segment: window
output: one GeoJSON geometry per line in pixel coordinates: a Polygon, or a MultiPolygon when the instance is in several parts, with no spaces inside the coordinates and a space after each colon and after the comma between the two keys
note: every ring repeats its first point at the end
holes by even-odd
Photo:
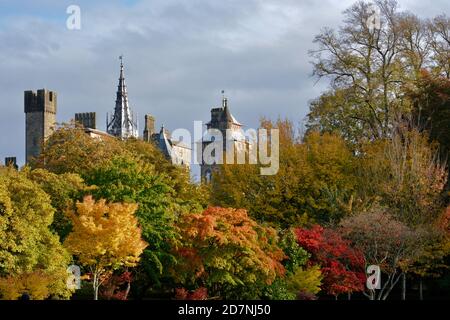
{"type": "Polygon", "coordinates": [[[205,174],[205,179],[207,183],[210,183],[211,181],[212,175],[210,170],[207,170],[205,174]]]}

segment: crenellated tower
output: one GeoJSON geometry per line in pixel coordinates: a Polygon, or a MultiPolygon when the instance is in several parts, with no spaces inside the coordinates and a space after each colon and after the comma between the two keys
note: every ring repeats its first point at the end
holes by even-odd
{"type": "Polygon", "coordinates": [[[44,89],[41,89],[36,92],[34,91],[24,91],[24,111],[26,115],[26,162],[28,163],[31,159],[40,156],[42,144],[53,132],[56,124],[57,100],[57,96],[56,92],[44,89]]]}

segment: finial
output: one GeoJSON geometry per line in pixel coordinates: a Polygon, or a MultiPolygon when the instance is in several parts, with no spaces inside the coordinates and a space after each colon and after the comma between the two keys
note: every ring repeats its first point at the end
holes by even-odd
{"type": "Polygon", "coordinates": [[[222,92],[222,107],[225,108],[227,107],[227,98],[225,96],[225,90],[220,91],[222,92]]]}
{"type": "Polygon", "coordinates": [[[119,58],[121,62],[121,67],[123,67],[123,55],[122,53],[119,57],[119,58]]]}

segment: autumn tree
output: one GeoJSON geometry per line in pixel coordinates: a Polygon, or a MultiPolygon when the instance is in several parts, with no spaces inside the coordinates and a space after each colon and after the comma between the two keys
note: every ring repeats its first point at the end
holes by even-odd
{"type": "Polygon", "coordinates": [[[336,132],[343,135],[348,142],[358,145],[359,142],[389,137],[399,118],[412,113],[412,107],[409,100],[404,98],[404,87],[415,83],[420,76],[420,71],[425,68],[436,73],[445,74],[448,69],[448,46],[448,19],[444,15],[429,22],[423,20],[411,13],[399,11],[397,2],[393,0],[380,0],[375,2],[358,1],[344,12],[344,22],[339,29],[324,28],[322,32],[315,37],[316,48],[310,51],[313,61],[314,75],[319,79],[326,79],[330,81],[329,89],[311,103],[311,111],[308,117],[308,127],[323,132],[336,132]],[[375,7],[380,14],[380,25],[371,27],[375,7]]]}
{"type": "Polygon", "coordinates": [[[337,297],[341,294],[349,294],[363,291],[365,275],[363,257],[360,251],[352,247],[349,241],[343,239],[336,231],[316,225],[309,229],[303,228],[296,229],[297,240],[299,245],[312,255],[308,263],[319,265],[323,278],[322,290],[328,294],[337,297]]]}
{"type": "Polygon", "coordinates": [[[303,296],[315,297],[321,290],[321,282],[323,277],[320,265],[314,265],[309,267],[297,267],[292,274],[289,275],[287,279],[287,287],[289,291],[296,293],[296,298],[302,300],[303,296]]]}
{"type": "Polygon", "coordinates": [[[59,237],[48,229],[52,223],[55,210],[51,205],[50,197],[34,182],[28,179],[27,172],[18,172],[10,168],[0,168],[0,293],[4,299],[16,299],[26,292],[34,299],[44,299],[50,296],[62,298],[70,298],[71,292],[66,285],[67,274],[66,269],[70,262],[70,257],[59,241],[59,237]]]}
{"type": "Polygon", "coordinates": [[[99,292],[100,297],[109,300],[127,300],[131,287],[131,283],[133,279],[132,273],[128,271],[123,271],[125,272],[120,272],[116,274],[112,274],[103,284],[101,289],[99,292]]]}
{"type": "Polygon", "coordinates": [[[320,290],[321,282],[323,277],[319,266],[308,263],[311,256],[308,252],[298,245],[295,234],[294,229],[288,229],[279,232],[279,237],[278,246],[282,249],[286,256],[282,263],[285,269],[285,277],[277,277],[273,283],[265,288],[263,294],[263,299],[278,300],[285,300],[306,299],[304,298],[314,299],[320,290]]]}
{"type": "Polygon", "coordinates": [[[433,70],[432,68],[433,73],[450,79],[450,18],[444,14],[443,14],[434,18],[428,23],[428,27],[430,35],[430,42],[432,50],[432,58],[435,62],[433,70]]]}
{"type": "Polygon", "coordinates": [[[273,176],[261,176],[257,165],[223,165],[212,181],[212,201],[215,205],[242,208],[247,209],[252,217],[259,221],[264,221],[278,227],[285,228],[304,224],[310,220],[322,223],[331,223],[336,222],[352,210],[352,197],[354,192],[355,178],[353,170],[353,156],[343,140],[339,137],[331,134],[310,133],[303,141],[297,136],[290,121],[279,120],[275,123],[265,119],[260,125],[265,128],[277,128],[280,132],[280,167],[278,173],[273,176]]]}
{"type": "Polygon", "coordinates": [[[450,80],[446,78],[436,76],[424,70],[415,85],[407,87],[406,93],[408,98],[412,101],[413,107],[413,122],[420,131],[424,131],[428,134],[431,141],[438,142],[441,155],[443,159],[448,159],[448,155],[450,148],[450,80]]]}
{"type": "MultiPolygon", "coordinates": [[[[192,183],[189,173],[186,169],[174,165],[168,161],[154,144],[134,139],[122,140],[109,137],[93,138],[86,134],[83,129],[75,125],[62,125],[47,141],[40,156],[32,165],[39,168],[44,168],[63,179],[46,174],[45,178],[40,174],[32,174],[60,202],[68,195],[74,200],[80,200],[80,193],[73,193],[75,185],[70,178],[78,175],[82,178],[85,187],[81,194],[90,194],[97,200],[104,199],[110,202],[120,202],[135,203],[139,205],[135,213],[141,226],[143,239],[149,244],[143,254],[138,268],[132,269],[137,285],[133,287],[132,293],[141,296],[151,289],[171,284],[170,276],[165,272],[175,261],[171,246],[172,241],[176,236],[174,225],[176,218],[183,212],[201,212],[207,204],[208,194],[206,187],[192,183]]],[[[64,228],[65,233],[71,228],[64,228]]]]}
{"type": "Polygon", "coordinates": [[[424,287],[423,282],[428,279],[435,278],[433,279],[441,278],[449,269],[447,261],[450,254],[450,208],[448,207],[441,212],[441,213],[435,221],[431,223],[421,227],[417,231],[420,236],[420,245],[412,262],[403,267],[404,271],[410,275],[414,280],[418,280],[419,286],[419,294],[420,300],[424,299],[423,291],[424,287]]]}
{"type": "Polygon", "coordinates": [[[91,173],[100,167],[106,167],[116,158],[123,158],[153,166],[154,172],[165,177],[165,182],[175,190],[179,199],[192,206],[200,203],[205,207],[208,198],[204,188],[192,183],[189,173],[185,168],[174,165],[166,159],[157,146],[151,143],[135,139],[121,140],[114,137],[103,136],[99,138],[93,138],[86,134],[83,128],[75,124],[62,124],[44,143],[43,149],[39,157],[30,163],[32,168],[42,168],[56,174],[73,173],[80,175],[82,179],[87,179],[91,173]]]}
{"type": "Polygon", "coordinates": [[[341,233],[344,238],[351,241],[352,245],[362,253],[365,267],[372,265],[376,265],[380,267],[385,276],[381,289],[377,294],[376,290],[369,290],[365,294],[372,300],[386,300],[393,289],[403,276],[405,268],[414,261],[416,255],[420,247],[420,237],[413,230],[403,223],[395,219],[387,212],[383,209],[379,208],[344,219],[341,223],[341,233]]]}
{"type": "Polygon", "coordinates": [[[157,173],[154,165],[127,157],[117,157],[112,159],[110,163],[102,165],[93,170],[86,180],[87,184],[97,186],[91,193],[96,199],[106,199],[113,202],[137,203],[139,206],[135,213],[141,227],[143,239],[149,244],[144,251],[139,268],[135,269],[136,273],[136,279],[139,279],[139,291],[145,291],[152,287],[164,285],[163,281],[170,277],[167,271],[176,262],[171,246],[177,235],[175,224],[178,216],[185,212],[201,212],[202,207],[195,199],[194,193],[191,200],[180,199],[179,194],[175,192],[173,184],[167,175],[157,173]]]}
{"type": "Polygon", "coordinates": [[[76,201],[80,201],[87,192],[92,189],[85,185],[84,181],[78,174],[70,173],[56,174],[43,169],[30,170],[28,169],[24,169],[30,179],[38,184],[50,197],[52,206],[56,210],[51,228],[53,230],[60,236],[62,242],[71,230],[71,224],[70,220],[65,213],[67,209],[74,209],[76,201]]]}
{"type": "Polygon", "coordinates": [[[192,291],[191,292],[183,288],[178,288],[174,291],[176,291],[175,299],[180,300],[207,300],[208,296],[208,293],[206,288],[202,287],[192,291]]]}
{"type": "Polygon", "coordinates": [[[260,288],[271,284],[276,277],[284,275],[284,268],[281,262],[285,257],[284,252],[277,246],[277,235],[274,229],[262,226],[249,218],[246,211],[242,209],[230,209],[215,207],[211,207],[199,214],[186,214],[181,217],[178,226],[181,237],[177,252],[179,256],[179,262],[173,271],[179,283],[196,288],[203,287],[207,288],[210,296],[219,296],[225,298],[256,298],[260,293],[260,288]]]}
{"type": "Polygon", "coordinates": [[[102,284],[111,274],[115,270],[121,267],[134,267],[138,263],[141,254],[147,245],[141,238],[141,231],[138,225],[137,218],[133,215],[137,208],[137,204],[115,203],[108,203],[104,200],[95,201],[92,197],[86,196],[83,201],[76,204],[77,210],[67,212],[73,224],[73,230],[64,242],[64,244],[74,256],[76,256],[80,264],[88,268],[92,276],[92,284],[94,291],[94,299],[98,300],[98,289],[102,284]]]}
{"type": "Polygon", "coordinates": [[[378,141],[367,145],[363,148],[363,155],[360,162],[359,173],[358,195],[361,200],[367,203],[369,207],[374,203],[379,203],[390,210],[391,215],[410,226],[418,226],[422,224],[432,223],[438,216],[443,205],[442,195],[447,179],[446,167],[440,160],[438,152],[434,146],[429,143],[427,136],[406,125],[398,128],[391,139],[378,141]]]}

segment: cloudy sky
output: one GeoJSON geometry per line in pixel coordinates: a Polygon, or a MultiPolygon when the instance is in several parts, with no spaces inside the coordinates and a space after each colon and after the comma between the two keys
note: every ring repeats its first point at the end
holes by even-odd
{"type": "MultiPolygon", "coordinates": [[[[47,88],[58,92],[58,122],[69,121],[76,112],[96,111],[100,130],[105,128],[105,113],[113,111],[119,70],[119,55],[124,54],[125,73],[131,107],[140,115],[140,130],[144,113],[152,113],[157,119],[157,126],[163,124],[170,129],[185,128],[192,130],[194,120],[208,121],[211,108],[220,104],[221,90],[226,90],[232,112],[239,121],[250,127],[256,127],[260,116],[287,117],[298,123],[304,118],[308,110],[308,102],[320,94],[327,83],[317,83],[311,76],[311,67],[307,51],[313,47],[312,38],[325,26],[338,26],[342,19],[342,12],[355,1],[350,0],[111,0],[0,0],[0,162],[7,156],[17,156],[20,164],[24,162],[24,134],[23,91],[29,89],[47,88]],[[81,8],[81,30],[67,30],[67,6],[75,4],[81,8]]],[[[399,0],[400,7],[424,17],[450,12],[450,2],[446,0],[427,2],[419,0],[399,0]]]]}

